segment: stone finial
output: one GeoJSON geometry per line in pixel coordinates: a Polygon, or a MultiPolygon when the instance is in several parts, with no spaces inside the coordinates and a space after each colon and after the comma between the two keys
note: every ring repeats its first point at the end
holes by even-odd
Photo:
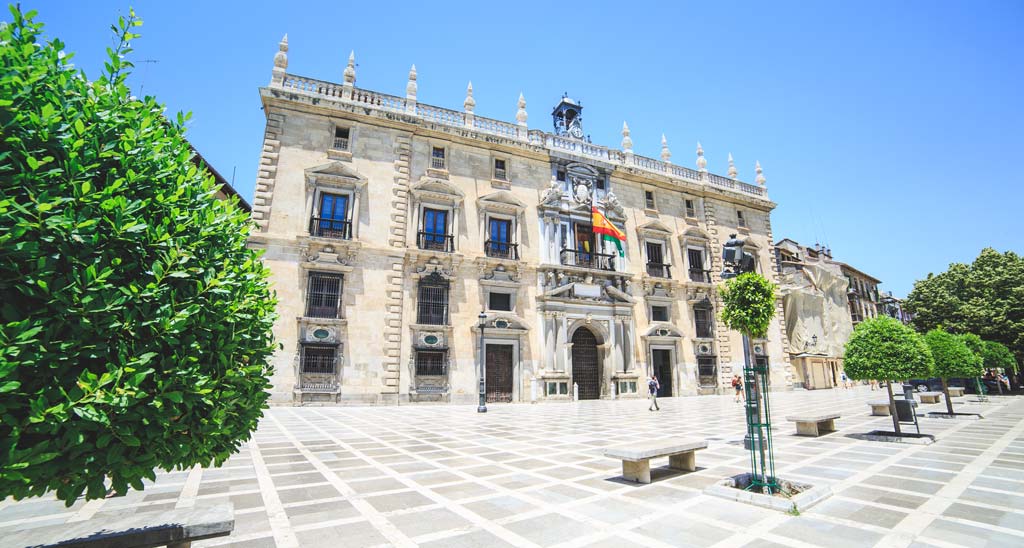
{"type": "Polygon", "coordinates": [[[354,50],[349,55],[347,66],[344,71],[343,76],[343,85],[353,87],[356,79],[354,50]]]}
{"type": "Polygon", "coordinates": [[[413,64],[409,72],[408,77],[408,81],[406,89],[407,99],[416,100],[417,90],[418,90],[417,79],[417,74],[415,65],[413,64]]]}
{"type": "Polygon", "coordinates": [[[473,97],[473,89],[471,81],[470,81],[467,87],[466,95],[466,99],[464,101],[464,108],[467,113],[473,113],[476,103],[473,97]]]}
{"type": "Polygon", "coordinates": [[[670,162],[671,154],[667,142],[665,135],[663,133],[661,140],[661,152],[660,156],[662,160],[667,163],[670,162]]]}
{"type": "Polygon", "coordinates": [[[738,178],[738,173],[737,169],[734,164],[734,160],[730,152],[728,155],[728,176],[735,180],[738,178]]]}
{"type": "Polygon", "coordinates": [[[274,57],[274,66],[272,70],[272,74],[271,85],[278,87],[283,86],[284,78],[288,64],[287,54],[288,48],[287,34],[286,33],[279,44],[279,50],[274,57]]]}
{"type": "Polygon", "coordinates": [[[288,45],[288,37],[286,33],[279,44],[279,50],[274,57],[274,66],[283,69],[287,69],[288,61],[287,57],[288,45]]]}
{"type": "Polygon", "coordinates": [[[518,111],[517,109],[516,118],[518,125],[523,126],[527,126],[528,115],[526,109],[526,101],[522,93],[520,93],[517,103],[518,111]]]}
{"type": "Polygon", "coordinates": [[[697,152],[697,160],[696,164],[699,172],[707,172],[707,167],[706,169],[707,162],[704,156],[704,152],[702,146],[698,140],[696,154],[697,152]]]}
{"type": "Polygon", "coordinates": [[[633,144],[632,140],[630,136],[630,130],[626,122],[624,120],[621,135],[622,133],[621,149],[626,153],[633,153],[633,144]]]}
{"type": "Polygon", "coordinates": [[[761,186],[765,186],[766,178],[764,177],[762,168],[760,165],[759,161],[756,161],[755,166],[755,171],[756,175],[755,182],[761,186]]]}

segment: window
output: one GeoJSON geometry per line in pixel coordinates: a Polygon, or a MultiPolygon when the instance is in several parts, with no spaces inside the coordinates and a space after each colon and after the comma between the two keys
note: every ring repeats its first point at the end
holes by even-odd
{"type": "Polygon", "coordinates": [[[698,381],[700,386],[705,387],[713,387],[717,386],[716,356],[700,356],[697,358],[698,366],[698,381]]]}
{"type": "Polygon", "coordinates": [[[418,287],[417,324],[446,325],[448,320],[449,282],[435,272],[421,279],[418,287]]]}
{"type": "Polygon", "coordinates": [[[743,211],[737,210],[737,225],[740,227],[747,227],[747,224],[743,211]]]}
{"type": "Polygon", "coordinates": [[[512,311],[511,295],[510,293],[490,292],[488,302],[488,309],[494,311],[512,311]]]}
{"type": "Polygon", "coordinates": [[[310,232],[312,236],[327,238],[351,239],[351,224],[348,218],[348,211],[349,195],[339,194],[321,193],[318,211],[311,221],[310,232]]]}
{"type": "Polygon", "coordinates": [[[697,338],[712,338],[713,334],[712,327],[713,323],[711,309],[710,307],[703,305],[694,306],[694,315],[697,338]]]}
{"type": "Polygon", "coordinates": [[[497,218],[488,218],[488,238],[485,242],[485,254],[490,257],[509,259],[518,259],[517,245],[511,242],[512,228],[512,221],[509,219],[497,218]]]}
{"type": "Polygon", "coordinates": [[[664,253],[664,247],[662,242],[652,242],[648,241],[645,244],[647,255],[647,271],[650,276],[670,278],[670,266],[665,262],[664,253]]]}
{"type": "Polygon", "coordinates": [[[442,147],[432,147],[431,166],[434,169],[442,170],[446,169],[446,150],[442,147]]]}
{"type": "Polygon", "coordinates": [[[660,306],[651,306],[651,320],[654,321],[665,322],[669,321],[669,307],[662,305],[660,306]]]}
{"type": "Polygon", "coordinates": [[[644,191],[645,201],[645,207],[652,210],[656,208],[655,200],[653,191],[646,190],[644,191]]]}
{"type": "Polygon", "coordinates": [[[497,180],[504,181],[508,181],[506,166],[506,160],[502,159],[494,159],[494,173],[493,178],[497,180]]]}
{"type": "Polygon", "coordinates": [[[310,272],[308,278],[306,309],[306,317],[321,318],[340,318],[340,307],[343,276],[338,274],[331,274],[316,272],[310,272]]]}
{"type": "Polygon", "coordinates": [[[689,279],[695,282],[710,283],[710,277],[709,273],[705,271],[703,261],[703,250],[688,248],[687,253],[689,264],[689,279]]]}
{"type": "Polygon", "coordinates": [[[685,199],[685,204],[686,216],[692,218],[696,217],[694,201],[691,199],[685,199]]]}
{"type": "Polygon", "coordinates": [[[333,149],[336,150],[349,151],[349,142],[350,130],[346,127],[335,127],[335,131],[333,143],[333,149]]]}
{"type": "Polygon", "coordinates": [[[566,171],[562,170],[557,170],[556,173],[556,180],[560,182],[565,182],[566,180],[566,171]]]}
{"type": "Polygon", "coordinates": [[[336,363],[336,351],[337,347],[332,345],[302,345],[301,360],[301,369],[302,373],[318,374],[331,374],[335,373],[336,363]]]}
{"type": "Polygon", "coordinates": [[[448,214],[448,210],[425,208],[423,210],[423,229],[419,234],[419,248],[448,252],[453,251],[453,239],[448,233],[448,225],[447,220],[448,214]]]}
{"type": "Polygon", "coordinates": [[[596,179],[595,184],[595,188],[598,190],[605,190],[606,186],[605,179],[602,177],[600,177],[596,179]]]}
{"type": "Polygon", "coordinates": [[[446,351],[431,351],[417,350],[415,358],[416,375],[439,376],[446,375],[446,351]]]}

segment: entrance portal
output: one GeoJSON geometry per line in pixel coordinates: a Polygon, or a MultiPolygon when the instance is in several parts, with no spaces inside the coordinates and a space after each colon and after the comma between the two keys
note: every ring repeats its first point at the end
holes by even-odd
{"type": "Polygon", "coordinates": [[[511,402],[513,395],[513,346],[505,344],[487,344],[485,353],[486,365],[486,402],[511,402]]]}
{"type": "Polygon", "coordinates": [[[670,397],[673,395],[672,386],[672,373],[671,358],[672,352],[668,349],[652,349],[652,353],[653,371],[659,382],[660,388],[657,393],[658,397],[670,397]]]}
{"type": "Polygon", "coordinates": [[[578,385],[579,399],[596,399],[600,398],[601,378],[600,371],[601,367],[596,337],[589,329],[581,327],[572,335],[572,381],[578,385]]]}

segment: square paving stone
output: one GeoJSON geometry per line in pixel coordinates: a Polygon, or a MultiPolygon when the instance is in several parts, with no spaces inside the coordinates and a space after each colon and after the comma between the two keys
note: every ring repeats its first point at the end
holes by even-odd
{"type": "Polygon", "coordinates": [[[504,519],[536,509],[536,505],[532,503],[517,497],[509,495],[500,495],[491,498],[464,503],[462,506],[488,520],[497,520],[504,519]]]}
{"type": "Polygon", "coordinates": [[[328,484],[326,485],[281,489],[277,491],[280,501],[285,504],[295,502],[301,502],[336,497],[340,495],[339,491],[332,485],[328,484]]]}
{"type": "Polygon", "coordinates": [[[909,513],[901,512],[860,503],[848,499],[836,498],[830,498],[815,506],[808,513],[812,515],[822,515],[841,518],[866,524],[891,529],[901,522],[909,513]]]}
{"type": "Polygon", "coordinates": [[[541,546],[549,546],[574,539],[593,532],[593,526],[556,513],[552,513],[505,524],[505,528],[541,546]]]}
{"type": "Polygon", "coordinates": [[[492,548],[511,547],[515,545],[505,541],[489,532],[481,529],[476,529],[470,532],[434,541],[419,544],[420,548],[492,548]]]}
{"type": "Polygon", "coordinates": [[[694,519],[689,515],[679,515],[669,514],[653,522],[635,527],[631,531],[670,545],[686,547],[707,547],[718,543],[732,536],[733,532],[717,526],[694,519]]]}
{"type": "Polygon", "coordinates": [[[423,495],[413,491],[406,491],[404,492],[382,495],[369,496],[364,499],[380,512],[386,512],[413,508],[433,504],[435,502],[423,495]]]}
{"type": "Polygon", "coordinates": [[[357,493],[362,494],[366,494],[398,490],[409,488],[406,484],[396,479],[389,477],[376,478],[360,481],[347,481],[348,486],[357,493]]]}
{"type": "Polygon", "coordinates": [[[786,521],[770,531],[773,533],[814,545],[820,546],[857,548],[867,546],[875,546],[884,536],[874,532],[825,521],[808,515],[803,515],[786,521]]]}
{"type": "Polygon", "coordinates": [[[347,548],[357,548],[384,545],[389,545],[388,539],[384,536],[371,524],[365,521],[295,532],[301,548],[336,548],[340,546],[347,548]]]}
{"type": "Polygon", "coordinates": [[[328,501],[286,507],[285,511],[290,522],[293,527],[330,521],[357,517],[361,514],[354,508],[350,502],[342,500],[328,501]]]}
{"type": "Polygon", "coordinates": [[[407,536],[413,537],[445,531],[460,529],[467,530],[472,527],[472,523],[454,512],[444,508],[434,508],[421,511],[391,515],[387,519],[407,536]]]}
{"type": "Polygon", "coordinates": [[[496,493],[493,488],[474,482],[463,482],[461,483],[450,484],[433,487],[430,489],[434,492],[452,500],[457,500],[480,497],[496,493]]]}
{"type": "Polygon", "coordinates": [[[325,477],[318,472],[309,472],[305,473],[273,476],[272,481],[275,487],[284,487],[304,485],[308,484],[321,483],[327,481],[325,477]]]}
{"type": "Polygon", "coordinates": [[[923,540],[933,539],[941,542],[945,545],[955,545],[973,548],[1002,547],[1021,547],[1021,537],[995,531],[988,527],[969,525],[939,518],[931,522],[922,534],[923,540]]]}
{"type": "Polygon", "coordinates": [[[942,515],[977,522],[980,524],[988,524],[1011,529],[1015,529],[1024,531],[1024,521],[1021,514],[1008,512],[1000,510],[968,504],[958,503],[954,503],[945,510],[942,515]]]}

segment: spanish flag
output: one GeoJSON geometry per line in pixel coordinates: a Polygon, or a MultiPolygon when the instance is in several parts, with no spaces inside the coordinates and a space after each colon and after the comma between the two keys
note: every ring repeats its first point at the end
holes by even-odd
{"type": "Polygon", "coordinates": [[[624,257],[624,249],[623,245],[626,239],[626,235],[612,224],[596,207],[592,207],[592,226],[593,233],[600,235],[603,240],[613,242],[617,249],[620,257],[624,257]]]}

